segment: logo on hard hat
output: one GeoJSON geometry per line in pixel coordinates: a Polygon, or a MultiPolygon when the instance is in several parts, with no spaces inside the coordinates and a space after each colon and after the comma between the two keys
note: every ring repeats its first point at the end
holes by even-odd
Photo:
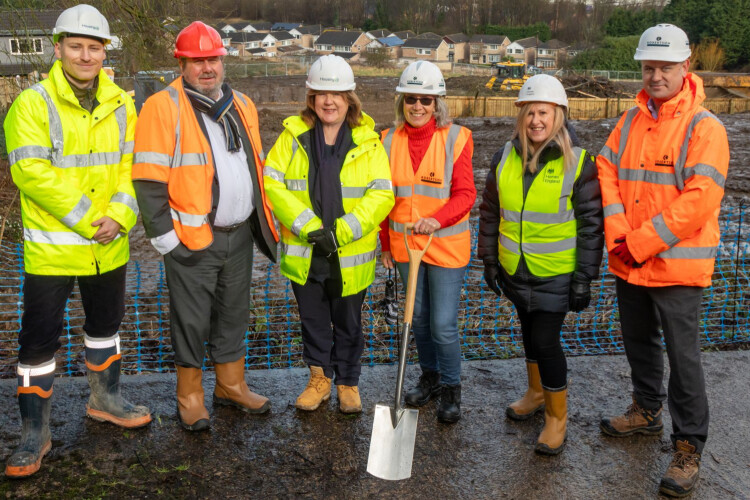
{"type": "Polygon", "coordinates": [[[84,24],[81,24],[81,27],[91,29],[97,31],[99,31],[100,28],[97,26],[88,25],[84,24]]]}
{"type": "Polygon", "coordinates": [[[340,78],[336,77],[320,77],[321,82],[322,81],[333,82],[338,82],[340,78]]]}
{"type": "Polygon", "coordinates": [[[661,37],[656,37],[658,38],[654,41],[647,41],[646,44],[649,47],[668,47],[671,45],[670,42],[666,41],[661,41],[661,37]]]}

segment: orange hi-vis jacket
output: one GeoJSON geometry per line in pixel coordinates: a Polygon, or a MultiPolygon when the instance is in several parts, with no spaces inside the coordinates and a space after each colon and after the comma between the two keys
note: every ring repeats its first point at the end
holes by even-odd
{"type": "MultiPolygon", "coordinates": [[[[191,251],[206,249],[213,241],[213,233],[209,219],[212,208],[212,185],[214,181],[214,162],[209,141],[203,133],[190,101],[183,89],[181,76],[163,90],[150,97],[141,113],[135,139],[134,163],[132,170],[132,180],[144,180],[168,184],[169,204],[174,228],[180,241],[191,251]]],[[[258,182],[263,182],[263,155],[258,125],[257,111],[251,100],[239,92],[234,91],[234,103],[251,143],[258,182]]],[[[278,241],[270,207],[261,184],[260,192],[263,197],[263,211],[274,237],[278,241]]]]}
{"type": "MultiPolygon", "coordinates": [[[[454,163],[458,159],[472,136],[469,129],[455,124],[437,129],[416,173],[413,168],[409,152],[408,135],[402,126],[395,129],[387,129],[382,132],[383,144],[389,156],[396,204],[389,214],[389,237],[392,256],[396,261],[401,263],[409,261],[403,235],[406,223],[414,223],[421,218],[430,217],[449,202],[454,163]]],[[[456,268],[466,266],[470,259],[470,247],[471,243],[469,217],[469,212],[454,225],[434,231],[432,243],[421,261],[441,267],[456,268]]],[[[424,248],[429,235],[410,235],[411,248],[424,248]]]]}
{"type": "Polygon", "coordinates": [[[719,238],[718,218],[729,162],[729,148],[725,128],[717,117],[701,106],[705,96],[701,79],[689,72],[678,94],[660,106],[656,120],[648,107],[649,96],[643,89],[636,98],[636,106],[623,115],[597,159],[605,219],[605,240],[609,252],[618,245],[614,240],[624,236],[631,254],[643,267],[629,267],[614,255],[609,254],[609,269],[617,276],[635,285],[655,287],[677,285],[706,287],[710,284],[719,238]]]}

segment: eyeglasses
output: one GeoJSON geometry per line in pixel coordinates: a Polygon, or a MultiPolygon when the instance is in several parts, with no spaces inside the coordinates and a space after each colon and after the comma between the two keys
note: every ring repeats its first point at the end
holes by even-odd
{"type": "Polygon", "coordinates": [[[414,105],[418,100],[422,106],[426,107],[431,106],[434,102],[436,98],[430,97],[422,97],[406,96],[404,99],[405,103],[409,105],[414,105]]]}

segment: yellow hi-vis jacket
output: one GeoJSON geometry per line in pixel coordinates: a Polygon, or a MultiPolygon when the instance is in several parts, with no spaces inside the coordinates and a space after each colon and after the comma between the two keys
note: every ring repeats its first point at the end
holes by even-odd
{"type": "MultiPolygon", "coordinates": [[[[340,173],[343,206],[345,214],[336,220],[336,234],[339,245],[338,255],[343,285],[342,296],[352,295],[366,288],[374,279],[377,239],[380,222],[385,219],[394,204],[390,170],[388,158],[378,136],[374,131],[374,121],[363,113],[363,123],[352,130],[352,139],[355,145],[347,154],[340,173]]],[[[322,220],[313,213],[308,184],[309,158],[298,137],[311,129],[298,115],[284,120],[284,130],[267,156],[264,171],[265,189],[274,213],[281,225],[281,273],[295,283],[306,284],[312,257],[312,245],[307,242],[307,234],[322,227],[322,220]]]]}
{"type": "Polygon", "coordinates": [[[25,270],[30,273],[44,275],[93,275],[107,272],[126,264],[129,258],[129,247],[127,234],[136,222],[138,210],[131,180],[132,155],[136,113],[132,99],[103,72],[99,73],[96,97],[98,104],[91,114],[81,107],[62,71],[61,62],[57,60],[51,69],[49,78],[22,92],[10,108],[4,123],[11,174],[20,191],[24,234],[24,250],[25,270]],[[92,239],[98,228],[90,224],[104,216],[109,216],[124,228],[110,244],[102,245],[92,239]]]}
{"type": "Polygon", "coordinates": [[[565,170],[563,156],[547,163],[534,179],[525,197],[523,183],[523,161],[509,141],[496,171],[500,216],[498,255],[499,262],[509,275],[514,275],[523,253],[529,271],[535,276],[548,277],[573,272],[576,268],[577,223],[571,201],[574,183],[579,176],[586,156],[586,150],[574,147],[575,169],[565,170]]]}

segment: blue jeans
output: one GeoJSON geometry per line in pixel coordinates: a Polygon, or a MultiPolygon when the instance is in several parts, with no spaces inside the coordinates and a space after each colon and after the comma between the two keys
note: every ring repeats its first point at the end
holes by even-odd
{"type": "MultiPolygon", "coordinates": [[[[461,354],[457,321],[459,301],[466,267],[456,268],[448,268],[422,263],[419,269],[412,325],[418,352],[420,367],[424,370],[440,372],[442,384],[455,385],[460,384],[461,354]]],[[[408,278],[408,263],[396,263],[404,284],[408,278]]]]}

